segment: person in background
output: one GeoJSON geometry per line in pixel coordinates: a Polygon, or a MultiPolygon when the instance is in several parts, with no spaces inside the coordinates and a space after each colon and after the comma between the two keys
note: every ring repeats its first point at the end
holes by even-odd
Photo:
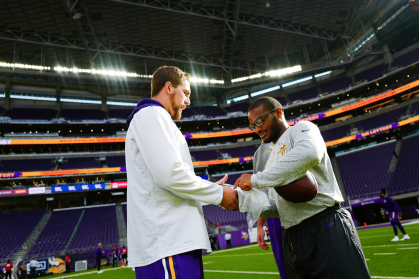
{"type": "Polygon", "coordinates": [[[117,252],[113,252],[112,255],[112,267],[113,267],[117,266],[118,258],[117,254],[115,253],[117,252]]]}
{"type": "Polygon", "coordinates": [[[386,196],[388,195],[386,188],[382,188],[379,193],[379,197],[383,199],[382,203],[389,216],[390,222],[394,230],[395,236],[391,241],[394,242],[408,240],[411,239],[405,231],[404,228],[400,222],[401,216],[402,218],[402,213],[400,208],[398,204],[391,198],[386,196]],[[397,227],[399,228],[404,235],[402,239],[400,239],[399,240],[397,227]]]}
{"type": "Polygon", "coordinates": [[[19,278],[22,279],[26,279],[27,277],[27,267],[25,263],[24,262],[19,270],[20,271],[19,278]]]}
{"type": "Polygon", "coordinates": [[[30,272],[31,279],[37,278],[36,267],[37,269],[38,263],[32,256],[30,263],[29,262],[30,272]]]}
{"type": "Polygon", "coordinates": [[[116,245],[112,246],[114,247],[114,252],[116,256],[116,261],[115,265],[117,266],[119,257],[120,250],[119,249],[116,245]]]}
{"type": "Polygon", "coordinates": [[[121,250],[121,266],[125,266],[124,267],[128,265],[127,254],[127,249],[125,245],[124,245],[122,249],[121,250]]]}
{"type": "Polygon", "coordinates": [[[270,240],[269,233],[269,229],[267,225],[265,228],[265,232],[267,237],[268,242],[270,240]]]}
{"type": "Polygon", "coordinates": [[[70,255],[66,254],[65,261],[66,269],[66,273],[70,273],[70,261],[71,261],[69,256],[70,255]]]}
{"type": "Polygon", "coordinates": [[[216,234],[217,232],[218,234],[221,233],[221,227],[220,229],[221,225],[221,223],[219,220],[216,225],[217,226],[216,230],[216,234]]]}
{"type": "Polygon", "coordinates": [[[100,271],[101,264],[101,260],[104,253],[101,248],[102,244],[103,243],[98,243],[98,247],[96,251],[96,262],[98,270],[98,273],[102,273],[104,271],[100,271]]]}
{"type": "Polygon", "coordinates": [[[232,247],[231,234],[232,233],[228,232],[225,234],[225,239],[227,244],[227,248],[231,248],[232,247]]]}
{"type": "Polygon", "coordinates": [[[5,277],[3,278],[7,279],[9,279],[7,278],[11,279],[11,276],[13,265],[10,260],[11,259],[9,259],[6,264],[5,267],[6,272],[5,273],[5,277]]]}

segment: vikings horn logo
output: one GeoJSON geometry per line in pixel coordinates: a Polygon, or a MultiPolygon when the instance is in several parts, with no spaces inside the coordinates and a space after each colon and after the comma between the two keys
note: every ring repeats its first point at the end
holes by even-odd
{"type": "Polygon", "coordinates": [[[248,233],[244,232],[242,232],[242,237],[241,238],[245,239],[246,241],[249,236],[248,233]]]}
{"type": "Polygon", "coordinates": [[[283,144],[282,142],[281,147],[278,153],[281,153],[283,157],[285,150],[286,152],[286,147],[284,142],[283,144]]]}
{"type": "Polygon", "coordinates": [[[51,257],[47,260],[49,260],[50,269],[45,273],[50,274],[60,274],[64,272],[65,270],[65,265],[63,260],[59,258],[51,257]]]}

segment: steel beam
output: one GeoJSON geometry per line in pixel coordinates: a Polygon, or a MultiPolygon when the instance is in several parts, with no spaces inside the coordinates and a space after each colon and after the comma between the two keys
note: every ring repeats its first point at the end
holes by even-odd
{"type": "MultiPolygon", "coordinates": [[[[189,54],[177,53],[152,50],[134,46],[126,46],[115,44],[101,44],[98,48],[93,44],[89,43],[89,51],[96,52],[107,53],[144,58],[149,59],[168,61],[214,67],[223,68],[222,58],[210,58],[202,56],[197,56],[189,54]]],[[[53,47],[57,47],[69,49],[86,50],[81,40],[73,38],[72,39],[31,33],[26,33],[18,31],[6,30],[0,30],[0,40],[5,40],[9,41],[43,45],[53,47]]],[[[247,71],[250,67],[246,63],[233,61],[232,65],[232,69],[243,70],[247,71]]],[[[259,71],[264,69],[264,64],[251,63],[253,64],[249,64],[252,71],[259,71]]]]}
{"type": "MultiPolygon", "coordinates": [[[[222,10],[207,9],[179,3],[167,2],[156,0],[112,0],[110,1],[153,9],[163,10],[164,11],[178,13],[201,17],[216,20],[227,21],[231,23],[235,22],[234,16],[230,15],[231,17],[226,20],[222,10]]],[[[250,17],[243,15],[239,15],[237,22],[239,24],[276,31],[290,33],[292,34],[310,37],[334,41],[338,35],[329,32],[312,29],[291,24],[258,18],[250,17]]]]}

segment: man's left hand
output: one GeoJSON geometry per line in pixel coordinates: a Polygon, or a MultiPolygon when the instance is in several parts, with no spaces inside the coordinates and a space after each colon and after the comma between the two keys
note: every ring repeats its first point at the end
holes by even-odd
{"type": "Polygon", "coordinates": [[[251,179],[252,174],[242,174],[242,176],[238,179],[237,180],[234,185],[234,189],[238,188],[236,187],[239,186],[242,190],[247,191],[248,191],[252,188],[251,179]]]}

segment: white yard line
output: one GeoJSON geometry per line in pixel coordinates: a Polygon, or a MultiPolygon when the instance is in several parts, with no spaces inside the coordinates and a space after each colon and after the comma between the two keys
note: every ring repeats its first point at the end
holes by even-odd
{"type": "Polygon", "coordinates": [[[414,249],[419,249],[419,247],[407,247],[405,248],[398,248],[396,249],[401,250],[414,249]]]}
{"type": "MultiPolygon", "coordinates": [[[[254,247],[259,245],[257,244],[253,244],[255,245],[250,245],[242,247],[234,248],[226,249],[219,251],[218,250],[214,252],[211,253],[213,254],[225,252],[233,251],[243,249],[254,247]]],[[[270,243],[268,242],[267,242],[268,244],[270,243]]]]}
{"type": "MultiPolygon", "coordinates": [[[[361,239],[371,238],[386,237],[394,237],[394,234],[390,234],[388,235],[383,235],[375,236],[359,237],[361,239]]],[[[419,232],[414,232],[412,233],[408,233],[410,234],[408,235],[419,234],[419,232]]]]}
{"type": "Polygon", "coordinates": [[[209,264],[215,262],[215,261],[211,262],[207,262],[202,264],[209,264]]]}
{"type": "Polygon", "coordinates": [[[248,254],[232,255],[228,255],[212,256],[209,258],[213,259],[211,258],[224,257],[237,257],[258,255],[271,255],[274,253],[272,252],[268,253],[254,253],[248,254]]]}
{"type": "MultiPolygon", "coordinates": [[[[76,276],[85,275],[89,274],[98,273],[98,271],[90,271],[92,272],[88,272],[76,274],[71,274],[71,276],[64,273],[63,274],[62,273],[60,277],[52,278],[50,279],[60,279],[64,277],[62,276],[68,276],[72,277],[76,276]]],[[[117,270],[121,269],[121,267],[117,267],[117,268],[108,269],[102,270],[103,272],[117,270]]]]}
{"type": "Polygon", "coordinates": [[[417,245],[415,246],[419,245],[419,243],[413,243],[409,244],[401,244],[385,245],[369,246],[364,246],[362,247],[363,249],[368,248],[374,248],[387,247],[391,247],[406,246],[417,245]]]}
{"type": "Polygon", "coordinates": [[[235,271],[217,270],[204,270],[204,272],[208,272],[223,273],[231,273],[248,274],[257,274],[274,275],[278,275],[279,277],[279,272],[265,272],[247,271],[235,271]]]}
{"type": "Polygon", "coordinates": [[[397,253],[374,253],[374,255],[394,255],[397,253]]]}
{"type": "MultiPolygon", "coordinates": [[[[236,271],[218,270],[204,270],[204,272],[224,273],[228,273],[245,274],[253,274],[272,275],[278,275],[279,277],[279,273],[277,272],[266,272],[248,271],[236,271]]],[[[384,279],[419,279],[419,277],[400,277],[382,276],[371,276],[372,278],[377,279],[383,278],[384,279]]]]}
{"type": "Polygon", "coordinates": [[[392,279],[419,279],[419,277],[400,277],[384,276],[371,276],[371,278],[377,278],[392,279]]]}

